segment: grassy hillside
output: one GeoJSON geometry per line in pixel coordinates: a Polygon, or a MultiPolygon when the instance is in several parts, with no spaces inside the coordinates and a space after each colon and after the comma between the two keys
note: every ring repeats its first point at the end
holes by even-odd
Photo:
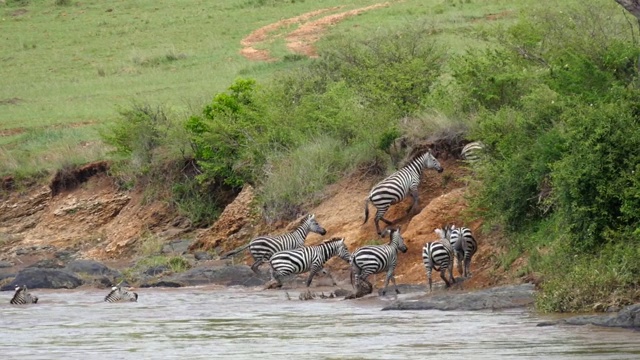
{"type": "MultiPolygon", "coordinates": [[[[119,110],[130,106],[133,101],[165,106],[177,118],[184,118],[210,100],[213,94],[225,90],[238,75],[263,80],[275,71],[290,66],[289,62],[280,61],[269,63],[250,61],[240,55],[241,40],[255,30],[282,19],[297,16],[313,10],[340,7],[323,15],[341,12],[376,4],[382,1],[351,1],[348,5],[336,0],[296,1],[227,0],[223,1],[120,1],[105,3],[100,1],[8,0],[0,5],[3,34],[0,41],[3,54],[0,59],[0,175],[37,173],[43,170],[53,170],[69,163],[81,163],[107,156],[98,131],[118,117],[119,110]]],[[[445,40],[452,51],[461,51],[478,42],[468,36],[469,29],[512,20],[524,1],[415,1],[390,2],[384,7],[345,19],[330,29],[319,46],[330,47],[333,39],[378,32],[386,28],[422,21],[432,28],[434,36],[445,40]]],[[[273,40],[260,45],[278,56],[288,54],[281,36],[295,29],[295,24],[279,30],[273,40]]]]}

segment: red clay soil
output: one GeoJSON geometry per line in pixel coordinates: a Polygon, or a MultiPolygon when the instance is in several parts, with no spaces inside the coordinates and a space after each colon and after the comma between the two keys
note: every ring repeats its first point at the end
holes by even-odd
{"type": "Polygon", "coordinates": [[[329,26],[334,25],[343,20],[349,17],[355,16],[366,11],[388,6],[391,4],[386,2],[335,14],[329,15],[310,22],[307,21],[324,13],[339,10],[343,6],[320,9],[294,17],[282,20],[257,29],[241,41],[242,48],[240,52],[246,59],[257,61],[273,61],[277,60],[271,56],[268,50],[255,48],[259,45],[270,41],[277,36],[271,35],[279,29],[285,27],[300,24],[299,28],[285,36],[287,47],[291,52],[311,57],[317,56],[313,44],[319,39],[329,26]]]}

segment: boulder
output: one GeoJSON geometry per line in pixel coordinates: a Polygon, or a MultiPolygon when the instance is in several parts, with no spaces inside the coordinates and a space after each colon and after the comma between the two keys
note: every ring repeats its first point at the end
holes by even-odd
{"type": "MultiPolygon", "coordinates": [[[[396,301],[381,310],[429,310],[433,309],[440,310],[472,310],[501,309],[528,306],[534,304],[535,288],[534,284],[521,284],[523,285],[506,286],[464,293],[454,292],[431,295],[431,294],[417,298],[396,301]]],[[[392,292],[393,288],[387,292],[392,292]]]]}
{"type": "MultiPolygon", "coordinates": [[[[593,325],[607,327],[619,327],[640,330],[640,304],[634,304],[626,307],[616,313],[599,315],[583,315],[561,320],[551,324],[552,325],[563,323],[571,325],[593,325]]],[[[546,323],[538,324],[538,326],[550,325],[546,323]]]]}
{"type": "Polygon", "coordinates": [[[0,288],[0,291],[14,290],[17,285],[25,285],[31,289],[45,288],[52,289],[58,289],[62,288],[71,289],[75,288],[83,284],[83,281],[77,276],[69,271],[57,269],[37,268],[25,268],[17,274],[15,278],[8,284],[0,288]]]}
{"type": "Polygon", "coordinates": [[[65,269],[70,272],[79,273],[85,274],[93,276],[100,276],[115,277],[120,276],[120,272],[114,270],[99,262],[91,260],[73,260],[67,264],[65,269]]]}

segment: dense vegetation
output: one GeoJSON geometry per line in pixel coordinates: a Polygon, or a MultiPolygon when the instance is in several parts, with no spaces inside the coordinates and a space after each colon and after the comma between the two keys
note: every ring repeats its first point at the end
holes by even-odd
{"type": "Polygon", "coordinates": [[[289,66],[265,79],[239,78],[214,96],[210,103],[185,118],[160,107],[135,105],[120,112],[120,119],[102,135],[106,143],[112,145],[121,162],[112,169],[126,187],[142,180],[163,190],[167,190],[177,207],[197,223],[205,224],[217,215],[219,192],[236,192],[245,184],[255,185],[259,195],[257,206],[268,220],[292,218],[306,205],[320,200],[325,186],[354,171],[385,171],[397,165],[389,153],[392,142],[402,136],[420,139],[463,132],[468,140],[480,140],[486,145],[484,160],[475,165],[472,189],[474,213],[503,228],[510,237],[501,261],[505,267],[524,254],[529,260],[524,271],[542,280],[538,308],[548,311],[589,311],[595,304],[616,305],[640,300],[640,93],[638,74],[640,50],[637,25],[625,17],[620,7],[612,2],[553,9],[530,9],[515,22],[499,28],[480,28],[467,34],[482,45],[461,53],[448,51],[448,45],[430,35],[435,32],[424,20],[360,36],[331,38],[331,42],[321,43],[319,59],[290,58],[289,66]]]}

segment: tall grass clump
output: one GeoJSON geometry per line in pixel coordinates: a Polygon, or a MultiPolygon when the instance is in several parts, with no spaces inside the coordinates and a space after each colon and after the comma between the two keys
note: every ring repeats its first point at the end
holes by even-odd
{"type": "Polygon", "coordinates": [[[534,239],[547,239],[512,245],[524,252],[537,251],[542,245],[550,255],[544,260],[537,259],[531,263],[531,271],[540,272],[544,282],[538,304],[541,309],[552,311],[583,311],[600,302],[611,302],[610,293],[618,294],[627,301],[639,299],[637,290],[640,268],[629,263],[639,263],[640,215],[636,210],[640,204],[640,185],[638,171],[640,140],[638,70],[640,51],[628,23],[616,5],[604,5],[576,7],[562,13],[539,10],[496,36],[500,46],[490,50],[472,52],[454,59],[451,64],[454,81],[448,91],[467,100],[459,109],[472,119],[471,136],[484,141],[489,159],[478,164],[477,174],[482,181],[476,184],[474,204],[490,220],[506,226],[515,239],[530,236],[534,239]],[[557,226],[539,226],[550,222],[557,226]]]}

